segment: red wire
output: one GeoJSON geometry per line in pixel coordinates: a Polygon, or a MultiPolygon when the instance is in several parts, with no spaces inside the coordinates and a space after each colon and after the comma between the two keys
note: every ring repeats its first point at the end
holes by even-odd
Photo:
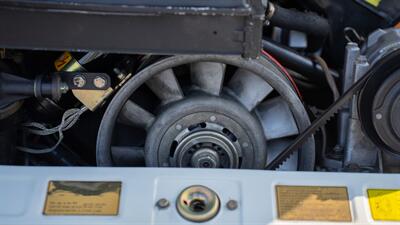
{"type": "Polygon", "coordinates": [[[261,50],[263,54],[275,63],[285,75],[291,83],[293,86],[298,95],[302,100],[303,98],[303,97],[297,85],[294,80],[285,68],[271,55],[264,50],[261,50]]]}

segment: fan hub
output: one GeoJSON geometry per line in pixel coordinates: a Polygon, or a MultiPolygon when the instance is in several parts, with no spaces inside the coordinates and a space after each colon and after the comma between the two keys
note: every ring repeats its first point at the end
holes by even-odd
{"type": "Polygon", "coordinates": [[[160,114],[149,131],[145,146],[146,162],[152,166],[211,168],[261,168],[265,165],[266,151],[266,142],[264,138],[262,128],[258,120],[242,106],[232,100],[225,99],[221,97],[205,96],[201,96],[191,97],[171,105],[160,114]]]}
{"type": "MultiPolygon", "coordinates": [[[[174,141],[174,143],[178,143],[176,149],[169,149],[174,151],[173,160],[176,166],[183,167],[210,168],[239,168],[239,158],[241,158],[241,148],[236,137],[225,128],[217,124],[207,122],[201,125],[193,125],[181,132],[174,141]],[[198,129],[189,129],[192,127],[196,127],[198,129]]],[[[242,131],[240,135],[246,135],[242,131]]],[[[248,139],[247,137],[243,137],[244,139],[248,139]]],[[[217,116],[221,118],[221,115],[217,116]]]]}

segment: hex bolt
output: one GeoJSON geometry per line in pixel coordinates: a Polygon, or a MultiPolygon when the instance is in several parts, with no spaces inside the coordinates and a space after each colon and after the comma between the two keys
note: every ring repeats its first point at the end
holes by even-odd
{"type": "Polygon", "coordinates": [[[211,116],[210,119],[212,122],[216,121],[216,117],[215,116],[211,116]]]}
{"type": "Polygon", "coordinates": [[[226,207],[230,210],[234,210],[238,208],[238,202],[235,200],[230,200],[226,203],[226,207]]]}
{"type": "Polygon", "coordinates": [[[103,77],[97,76],[93,81],[93,83],[96,88],[104,88],[106,86],[107,82],[103,77]]]}
{"type": "Polygon", "coordinates": [[[156,204],[156,206],[160,209],[165,209],[169,207],[170,206],[170,202],[166,199],[164,198],[162,198],[158,200],[156,204]]]}
{"type": "Polygon", "coordinates": [[[83,76],[79,75],[75,75],[77,76],[73,77],[73,81],[72,79],[74,86],[75,86],[79,88],[80,88],[84,87],[86,83],[86,79],[83,76]]]}

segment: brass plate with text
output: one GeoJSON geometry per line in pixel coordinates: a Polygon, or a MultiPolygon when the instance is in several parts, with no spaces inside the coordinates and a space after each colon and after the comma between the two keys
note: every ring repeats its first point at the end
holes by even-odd
{"type": "Polygon", "coordinates": [[[83,215],[114,216],[118,215],[121,189],[121,182],[105,182],[59,181],[49,181],[43,214],[46,215],[83,215]]]}
{"type": "Polygon", "coordinates": [[[333,187],[311,186],[276,186],[276,194],[278,213],[278,218],[282,220],[320,221],[351,222],[352,220],[350,205],[347,189],[346,187],[333,187]]]}

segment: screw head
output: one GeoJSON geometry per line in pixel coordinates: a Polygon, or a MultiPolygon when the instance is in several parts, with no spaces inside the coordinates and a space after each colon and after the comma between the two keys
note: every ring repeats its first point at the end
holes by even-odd
{"type": "Polygon", "coordinates": [[[175,126],[176,130],[181,130],[182,129],[182,125],[178,124],[175,126]]]}
{"type": "Polygon", "coordinates": [[[94,86],[97,88],[104,88],[106,86],[107,82],[103,77],[101,77],[97,76],[93,81],[94,86]]]}
{"type": "Polygon", "coordinates": [[[75,86],[79,88],[81,88],[85,86],[86,84],[86,80],[83,76],[79,75],[76,75],[75,78],[74,76],[72,81],[74,85],[75,86]]]}
{"type": "Polygon", "coordinates": [[[379,120],[380,120],[384,117],[383,116],[381,113],[377,113],[376,115],[376,119],[379,120]]]}
{"type": "Polygon", "coordinates": [[[163,198],[161,199],[159,199],[156,204],[156,206],[160,209],[165,209],[169,207],[170,203],[167,199],[163,198]]]}
{"type": "Polygon", "coordinates": [[[212,122],[216,121],[216,117],[215,116],[211,116],[210,119],[212,122]]]}
{"type": "Polygon", "coordinates": [[[238,202],[235,200],[230,200],[226,203],[226,207],[230,210],[234,210],[238,208],[238,202]]]}

